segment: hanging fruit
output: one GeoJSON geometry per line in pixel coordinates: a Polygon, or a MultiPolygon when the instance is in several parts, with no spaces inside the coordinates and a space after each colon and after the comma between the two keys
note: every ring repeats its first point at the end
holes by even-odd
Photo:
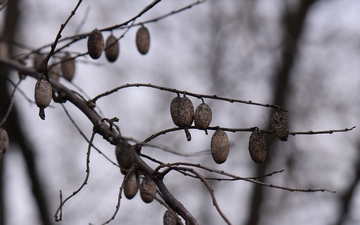
{"type": "Polygon", "coordinates": [[[225,162],[227,159],[229,152],[229,140],[227,134],[223,130],[219,129],[216,131],[215,131],[212,137],[211,142],[211,152],[213,159],[217,164],[221,164],[225,162]]]}
{"type": "Polygon", "coordinates": [[[71,57],[70,53],[66,52],[64,56],[61,61],[61,71],[63,76],[66,80],[71,81],[73,79],[75,71],[75,60],[71,57]]]}
{"type": "Polygon", "coordinates": [[[44,109],[49,106],[50,103],[52,98],[52,88],[49,82],[45,79],[39,79],[35,85],[35,87],[34,96],[36,105],[39,107],[39,115],[41,119],[45,120],[45,113],[44,109]]]}
{"type": "Polygon", "coordinates": [[[124,182],[124,194],[127,199],[131,199],[137,194],[138,190],[138,178],[135,172],[132,172],[127,178],[124,182]]]}
{"type": "Polygon", "coordinates": [[[149,31],[146,27],[142,25],[138,30],[136,34],[136,45],[139,52],[144,55],[149,51],[150,43],[150,35],[149,31]]]}
{"type": "Polygon", "coordinates": [[[119,54],[120,48],[119,42],[118,41],[116,37],[112,35],[110,35],[107,39],[106,41],[105,54],[106,57],[109,62],[115,62],[117,59],[119,54]]]}
{"type": "Polygon", "coordinates": [[[2,158],[4,154],[5,154],[9,147],[9,138],[6,130],[2,128],[0,128],[0,162],[2,158]]]}
{"type": "Polygon", "coordinates": [[[101,55],[104,48],[104,41],[102,33],[99,30],[95,29],[89,34],[87,44],[88,52],[91,58],[96,59],[100,58],[101,55]]]}
{"type": "Polygon", "coordinates": [[[210,107],[206,103],[202,103],[196,108],[195,113],[194,119],[195,127],[196,127],[200,129],[207,129],[211,122],[212,118],[212,112],[210,107]]]}
{"type": "Polygon", "coordinates": [[[154,197],[156,194],[156,185],[152,179],[148,177],[145,177],[141,183],[140,188],[140,195],[142,200],[146,203],[151,203],[154,199],[153,195],[154,197]]]}
{"type": "Polygon", "coordinates": [[[176,125],[181,128],[184,128],[188,142],[189,141],[191,140],[191,135],[188,129],[191,125],[193,121],[194,115],[194,108],[192,103],[190,99],[185,96],[183,97],[176,96],[172,101],[170,105],[170,111],[172,119],[175,125],[176,125]]]}
{"type": "Polygon", "coordinates": [[[261,131],[257,128],[256,127],[250,136],[249,141],[249,152],[252,159],[255,163],[262,163],[265,161],[266,155],[266,142],[265,137],[262,131],[261,131]]]}
{"type": "Polygon", "coordinates": [[[279,110],[275,110],[272,115],[271,118],[271,127],[275,132],[276,136],[282,141],[287,141],[288,136],[289,132],[288,123],[286,118],[284,114],[279,110]]]}

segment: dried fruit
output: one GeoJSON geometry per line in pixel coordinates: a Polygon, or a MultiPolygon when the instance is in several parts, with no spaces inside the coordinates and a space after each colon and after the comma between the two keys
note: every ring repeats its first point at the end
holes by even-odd
{"type": "Polygon", "coordinates": [[[163,225],[176,225],[178,224],[177,220],[178,220],[177,216],[169,210],[166,210],[163,217],[163,225]]]}
{"type": "Polygon", "coordinates": [[[36,53],[33,59],[33,65],[36,71],[40,72],[44,72],[44,56],[40,53],[36,53]]]}
{"type": "Polygon", "coordinates": [[[207,129],[211,122],[212,118],[212,113],[211,108],[205,103],[201,103],[196,109],[194,119],[195,127],[199,128],[200,129],[207,129]]]}
{"type": "Polygon", "coordinates": [[[61,71],[63,76],[66,80],[71,81],[73,78],[75,71],[75,61],[67,51],[62,59],[61,67],[61,71]]]}
{"type": "Polygon", "coordinates": [[[146,177],[146,179],[145,177],[141,183],[140,188],[140,194],[141,198],[145,203],[149,203],[153,201],[154,198],[152,197],[156,195],[156,185],[152,179],[148,177],[146,177]]]}
{"type": "Polygon", "coordinates": [[[59,65],[54,63],[54,65],[50,66],[50,68],[48,72],[49,78],[51,78],[55,80],[59,80],[60,74],[60,70],[59,65]]]}
{"type": "Polygon", "coordinates": [[[223,130],[219,129],[216,131],[215,131],[212,137],[211,142],[211,150],[212,156],[214,160],[216,163],[220,164],[224,163],[227,159],[229,152],[229,140],[227,134],[223,130]]]}
{"type": "Polygon", "coordinates": [[[274,131],[275,131],[277,138],[283,141],[287,141],[288,136],[289,132],[288,123],[286,118],[284,114],[279,110],[275,110],[272,115],[271,120],[271,126],[274,131]]]}
{"type": "Polygon", "coordinates": [[[265,137],[262,131],[261,131],[257,128],[255,128],[255,129],[250,136],[249,141],[249,152],[252,159],[255,163],[261,163],[265,161],[266,155],[266,142],[265,137]]]}
{"type": "Polygon", "coordinates": [[[5,153],[9,147],[9,140],[8,135],[5,129],[1,128],[0,129],[0,162],[2,158],[5,153]]]}
{"type": "Polygon", "coordinates": [[[99,30],[95,29],[89,34],[87,44],[88,52],[91,58],[96,59],[100,58],[101,55],[104,48],[104,41],[102,33],[99,30]]]}
{"type": "Polygon", "coordinates": [[[117,59],[119,54],[119,50],[120,48],[119,43],[116,37],[112,35],[111,35],[107,38],[106,42],[105,53],[106,57],[109,62],[115,62],[117,59]]]}
{"type": "Polygon", "coordinates": [[[125,181],[124,182],[124,192],[125,196],[127,199],[131,199],[136,195],[138,191],[138,187],[137,182],[138,184],[138,178],[135,172],[134,172],[130,174],[129,175],[125,181]]]}
{"type": "Polygon", "coordinates": [[[142,25],[138,30],[136,34],[136,45],[139,52],[144,55],[145,54],[148,52],[150,45],[150,34],[148,30],[145,26],[142,25]]]}
{"type": "Polygon", "coordinates": [[[42,79],[38,80],[35,86],[34,96],[36,104],[39,108],[39,114],[40,118],[44,120],[45,118],[45,114],[44,109],[49,106],[50,103],[52,98],[52,88],[50,83],[45,79],[42,79]]]}
{"type": "Polygon", "coordinates": [[[191,139],[191,135],[187,128],[190,127],[193,121],[194,115],[194,108],[192,103],[190,99],[189,99],[185,96],[181,98],[182,97],[176,96],[172,101],[170,105],[170,111],[172,119],[175,125],[179,126],[181,128],[185,128],[185,131],[187,139],[189,142],[191,139]]]}
{"type": "Polygon", "coordinates": [[[134,157],[135,151],[135,150],[133,146],[124,140],[123,139],[119,139],[116,145],[115,152],[116,157],[120,167],[121,168],[124,170],[130,169],[133,165],[135,160],[135,155],[134,157]]]}

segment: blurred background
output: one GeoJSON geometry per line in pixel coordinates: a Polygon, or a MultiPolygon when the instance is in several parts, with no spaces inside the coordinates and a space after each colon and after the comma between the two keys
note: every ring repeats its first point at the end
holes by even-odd
{"type": "MultiPolygon", "coordinates": [[[[72,84],[60,77],[60,83],[91,98],[115,87],[128,83],[148,83],[201,94],[212,94],[232,98],[279,105],[287,109],[290,131],[329,130],[359,125],[360,105],[358,94],[360,87],[360,1],[352,0],[258,0],[226,1],[208,0],[189,9],[153,23],[146,24],[150,32],[151,42],[149,53],[143,56],[136,50],[135,37],[138,26],[131,28],[120,41],[120,55],[115,63],[108,63],[104,54],[96,61],[87,56],[76,59],[76,72],[72,84]]],[[[319,192],[311,193],[291,192],[259,186],[243,181],[211,181],[220,208],[233,224],[347,224],[360,224],[360,152],[359,129],[344,133],[290,136],[286,143],[267,135],[268,155],[266,162],[260,165],[253,163],[248,153],[248,132],[228,133],[231,144],[229,159],[223,164],[217,166],[209,153],[186,157],[172,154],[157,148],[144,147],[143,153],[164,162],[189,162],[198,163],[244,177],[260,175],[285,168],[283,173],[262,179],[266,182],[293,188],[327,188],[337,193],[319,192]]],[[[85,176],[87,143],[73,125],[60,105],[53,102],[46,112],[46,121],[41,120],[38,115],[38,108],[25,97],[32,99],[35,79],[28,77],[18,86],[22,92],[16,92],[14,108],[4,127],[9,132],[10,148],[0,163],[0,225],[77,224],[101,224],[111,217],[115,209],[119,188],[124,178],[119,169],[93,150],[91,157],[89,181],[82,191],[63,206],[63,222],[56,223],[53,216],[59,204],[59,189],[65,198],[81,185],[85,176]]],[[[2,56],[13,58],[53,42],[59,29],[78,1],[41,0],[9,0],[0,12],[0,52],[2,56]]],[[[109,118],[118,117],[122,135],[141,141],[159,131],[174,127],[168,107],[176,94],[144,87],[125,88],[96,102],[103,116],[109,118]]],[[[122,23],[136,15],[153,1],[147,0],[130,1],[88,0],[83,2],[62,33],[63,37],[84,33],[122,23]]],[[[198,220],[200,224],[225,224],[213,205],[209,194],[202,182],[173,172],[166,176],[165,183],[171,191],[198,220]]],[[[206,99],[213,112],[212,126],[235,128],[246,128],[257,126],[261,129],[268,129],[273,109],[206,99]]],[[[110,224],[161,224],[165,208],[156,202],[144,204],[138,194],[133,200],[122,198],[119,213],[110,224]]],[[[170,133],[155,139],[150,143],[165,145],[172,150],[186,154],[210,149],[211,130],[207,136],[203,131],[191,130],[192,142],[187,142],[183,131],[170,133]]],[[[17,73],[0,65],[0,118],[3,118],[10,103],[9,95],[14,87],[3,77],[9,76],[15,83],[18,79],[17,73]]],[[[144,22],[196,2],[188,0],[178,1],[164,0],[135,21],[144,22]]],[[[93,124],[76,108],[68,102],[64,105],[85,135],[90,138],[93,124]]],[[[115,162],[114,147],[97,135],[94,144],[106,155],[115,162]]],[[[64,49],[74,54],[86,52],[86,38],[64,49]]],[[[112,31],[119,38],[126,30],[120,29],[112,31]]],[[[190,98],[195,107],[201,103],[200,99],[190,98]]],[[[111,32],[102,32],[105,40],[111,32]]],[[[33,66],[30,58],[26,66],[33,66]]],[[[50,49],[46,48],[41,52],[48,53],[50,49]]]]}

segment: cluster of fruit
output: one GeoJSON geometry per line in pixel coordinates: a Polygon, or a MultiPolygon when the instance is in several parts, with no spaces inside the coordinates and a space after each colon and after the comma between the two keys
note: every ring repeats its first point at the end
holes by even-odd
{"type": "MultiPolygon", "coordinates": [[[[104,39],[102,33],[97,29],[95,29],[88,35],[87,46],[89,56],[93,59],[98,59],[101,55],[104,50],[106,57],[109,62],[114,62],[117,60],[120,50],[120,46],[117,38],[112,34],[108,37],[104,47],[104,39]]],[[[35,101],[39,109],[39,115],[41,119],[45,120],[45,114],[44,109],[49,106],[52,96],[52,89],[50,83],[46,79],[42,78],[36,82],[34,96],[35,94],[35,101]]],[[[136,34],[136,45],[138,50],[141,54],[145,54],[149,51],[150,43],[150,34],[147,28],[142,25],[138,30],[136,34]]],[[[75,61],[73,57],[67,52],[65,52],[61,60],[61,71],[63,78],[69,81],[73,79],[75,72],[75,61]]],[[[33,65],[35,69],[39,72],[44,72],[45,66],[44,67],[45,58],[43,54],[37,53],[33,59],[33,65]]],[[[60,73],[58,65],[56,63],[48,68],[50,68],[48,72],[49,77],[55,80],[59,80],[60,73]]]]}
{"type": "MultiPolygon", "coordinates": [[[[191,141],[191,136],[188,130],[194,121],[196,128],[206,130],[210,125],[212,118],[212,112],[210,107],[205,103],[200,104],[195,111],[191,100],[184,95],[183,97],[178,96],[173,99],[170,105],[170,111],[171,117],[175,125],[185,130],[188,141],[191,141]]],[[[211,152],[213,159],[216,163],[221,164],[225,162],[229,154],[229,140],[226,132],[218,128],[214,133],[211,140],[211,152]]],[[[265,161],[266,155],[266,143],[264,133],[257,128],[254,128],[249,139],[249,152],[253,161],[257,163],[261,163],[265,161]]],[[[272,129],[280,140],[286,141],[289,133],[287,119],[281,111],[277,109],[272,115],[271,120],[271,125],[272,129]]]]}

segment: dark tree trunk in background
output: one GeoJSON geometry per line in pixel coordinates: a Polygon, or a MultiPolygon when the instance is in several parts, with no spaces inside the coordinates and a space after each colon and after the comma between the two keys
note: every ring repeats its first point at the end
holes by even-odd
{"type": "MultiPolygon", "coordinates": [[[[47,225],[51,224],[50,213],[40,178],[36,168],[36,162],[35,155],[27,135],[23,131],[21,128],[21,123],[19,113],[15,105],[8,119],[4,125],[4,127],[7,131],[11,142],[10,146],[18,145],[24,157],[25,162],[26,162],[29,179],[31,183],[32,192],[38,207],[39,215],[42,224],[47,225]]],[[[15,40],[16,34],[21,26],[19,25],[20,17],[19,6],[20,0],[9,0],[7,6],[2,10],[6,10],[6,14],[3,32],[4,42],[8,43],[7,46],[7,54],[11,57],[15,52],[14,47],[11,43],[11,41],[15,40]]],[[[0,117],[2,120],[10,104],[10,93],[8,93],[7,88],[8,83],[5,78],[9,76],[9,71],[5,67],[0,66],[0,111],[0,117]]],[[[4,191],[3,186],[4,182],[3,178],[4,170],[3,165],[0,161],[1,186],[0,184],[0,225],[5,225],[5,217],[4,210],[5,212],[4,191]]],[[[15,149],[10,147],[10,151],[15,149]]],[[[6,154],[3,159],[6,160],[6,154]]],[[[22,187],[25,189],[29,187],[22,187]]]]}
{"type": "MultiPolygon", "coordinates": [[[[315,0],[303,0],[300,4],[297,10],[294,10],[284,15],[283,20],[284,29],[283,38],[283,49],[281,57],[280,66],[276,73],[274,81],[275,92],[273,103],[272,103],[286,108],[286,102],[287,96],[286,94],[291,71],[294,64],[297,52],[298,42],[301,36],[304,26],[303,26],[306,16],[315,0]]],[[[264,187],[260,185],[254,185],[253,198],[250,207],[251,211],[246,224],[251,225],[259,224],[261,206],[264,199],[263,193],[264,187]]],[[[271,151],[267,156],[267,160],[262,164],[257,167],[257,173],[259,176],[265,174],[267,166],[271,164],[271,151]]],[[[268,139],[267,141],[269,151],[273,146],[275,138],[268,139]]]]}

